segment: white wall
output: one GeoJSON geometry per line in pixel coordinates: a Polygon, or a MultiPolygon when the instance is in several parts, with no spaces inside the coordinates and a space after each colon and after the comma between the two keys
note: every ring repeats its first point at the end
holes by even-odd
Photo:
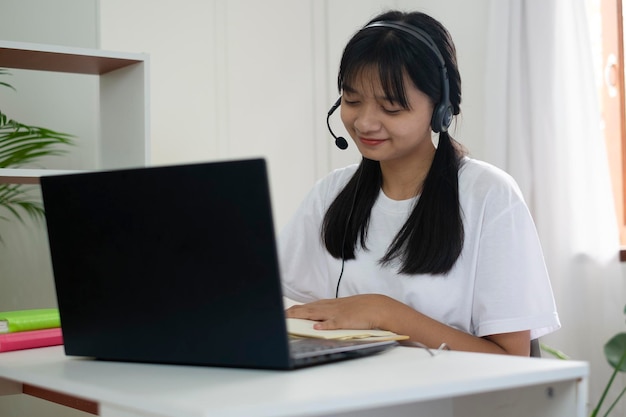
{"type": "MultiPolygon", "coordinates": [[[[151,57],[151,78],[152,162],[157,164],[261,156],[269,159],[277,229],[286,222],[315,180],[333,168],[359,161],[354,145],[343,153],[335,147],[325,127],[326,112],[337,97],[336,78],[339,57],[348,38],[371,17],[388,7],[423,10],[438,18],[447,26],[456,40],[464,88],[463,114],[455,136],[480,157],[484,136],[482,107],[483,75],[488,0],[462,1],[417,0],[391,1],[369,0],[298,1],[286,0],[179,0],[173,8],[172,2],[145,0],[100,0],[101,45],[103,49],[149,53],[151,57]]],[[[337,114],[331,121],[337,132],[343,132],[337,114]]]]}

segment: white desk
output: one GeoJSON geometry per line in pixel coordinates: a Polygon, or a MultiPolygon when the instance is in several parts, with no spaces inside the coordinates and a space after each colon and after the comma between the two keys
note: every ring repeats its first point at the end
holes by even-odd
{"type": "Polygon", "coordinates": [[[292,371],[274,371],[104,362],[87,359],[66,357],[60,347],[0,353],[0,394],[20,394],[38,387],[88,400],[98,404],[100,415],[107,417],[166,416],[181,417],[220,416],[387,416],[504,416],[511,417],[586,416],[588,365],[584,362],[527,358],[445,351],[432,358],[424,349],[399,347],[375,356],[292,371]]]}

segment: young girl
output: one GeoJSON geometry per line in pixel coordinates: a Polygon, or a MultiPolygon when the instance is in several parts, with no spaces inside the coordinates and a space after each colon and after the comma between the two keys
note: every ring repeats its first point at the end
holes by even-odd
{"type": "Polygon", "coordinates": [[[287,317],[317,320],[316,329],[383,329],[410,336],[411,340],[436,348],[443,343],[456,350],[529,355],[530,341],[561,327],[534,223],[514,179],[495,167],[466,156],[447,131],[453,116],[460,113],[461,90],[455,48],[448,32],[439,22],[424,14],[392,11],[379,15],[353,36],[343,52],[338,79],[341,96],[329,115],[340,105],[341,119],[363,158],[360,164],[336,170],[316,184],[280,236],[280,253],[285,297],[303,303],[287,309],[287,317]],[[434,145],[432,132],[439,133],[434,145]]]}

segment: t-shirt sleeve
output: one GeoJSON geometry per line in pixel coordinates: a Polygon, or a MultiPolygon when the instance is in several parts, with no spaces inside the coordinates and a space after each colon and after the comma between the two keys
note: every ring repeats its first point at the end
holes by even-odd
{"type": "Polygon", "coordinates": [[[558,329],[560,326],[551,286],[535,224],[518,188],[512,179],[505,178],[501,183],[489,190],[484,200],[482,221],[476,244],[479,244],[473,306],[473,326],[477,336],[481,336],[525,330],[531,330],[531,340],[558,329]]]}
{"type": "MultiPolygon", "coordinates": [[[[321,227],[326,210],[351,176],[355,168],[346,168],[332,172],[329,176],[318,181],[305,198],[291,219],[281,231],[278,244],[283,290],[283,295],[298,302],[308,302],[326,298],[334,298],[335,293],[328,276],[335,276],[337,272],[329,271],[329,255],[322,240],[321,227]]],[[[337,259],[335,263],[341,263],[337,259]]]]}

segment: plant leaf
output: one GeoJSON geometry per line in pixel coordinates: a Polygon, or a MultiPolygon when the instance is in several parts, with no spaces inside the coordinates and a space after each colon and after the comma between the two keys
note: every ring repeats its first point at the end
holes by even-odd
{"type": "MultiPolygon", "coordinates": [[[[4,76],[9,75],[9,76],[12,75],[8,70],[1,68],[0,69],[0,75],[4,76]]],[[[9,88],[15,91],[16,91],[14,87],[11,85],[5,82],[0,82],[0,86],[8,87],[9,88]]]]}
{"type": "Polygon", "coordinates": [[[58,145],[72,145],[72,135],[57,132],[49,129],[38,127],[25,125],[9,118],[0,111],[0,168],[13,167],[19,167],[32,162],[43,156],[64,154],[65,150],[58,149],[58,145]]]}
{"type": "Polygon", "coordinates": [[[16,91],[14,87],[11,85],[5,82],[0,82],[0,86],[8,87],[9,88],[15,91],[16,91]]]}
{"type": "Polygon", "coordinates": [[[626,333],[621,332],[615,335],[605,344],[604,348],[604,352],[607,360],[612,367],[620,372],[626,372],[626,333]]]}
{"type": "MultiPolygon", "coordinates": [[[[25,223],[21,213],[25,213],[35,220],[43,220],[45,217],[45,212],[41,202],[31,201],[24,187],[25,186],[13,184],[0,184],[0,207],[5,209],[15,218],[22,223],[25,223]]],[[[0,219],[7,220],[5,216],[0,215],[0,219]]]]}
{"type": "Polygon", "coordinates": [[[540,346],[542,350],[550,354],[556,358],[559,359],[565,360],[569,360],[570,359],[568,355],[561,351],[551,347],[540,342],[540,346]]]}
{"type": "MultiPolygon", "coordinates": [[[[18,168],[34,162],[42,156],[59,155],[65,153],[64,145],[73,145],[73,135],[66,134],[40,127],[26,125],[11,119],[0,111],[0,168],[14,167],[18,168]]],[[[11,218],[17,219],[20,223],[24,223],[24,215],[28,215],[32,219],[40,221],[45,219],[45,212],[42,203],[38,201],[32,201],[27,191],[29,186],[12,184],[0,184],[0,220],[7,221],[11,218]]],[[[0,76],[12,75],[8,70],[0,68],[0,76]]],[[[0,87],[6,87],[16,90],[11,85],[5,82],[0,82],[0,87]]],[[[4,242],[1,235],[0,242],[4,242]]]]}

